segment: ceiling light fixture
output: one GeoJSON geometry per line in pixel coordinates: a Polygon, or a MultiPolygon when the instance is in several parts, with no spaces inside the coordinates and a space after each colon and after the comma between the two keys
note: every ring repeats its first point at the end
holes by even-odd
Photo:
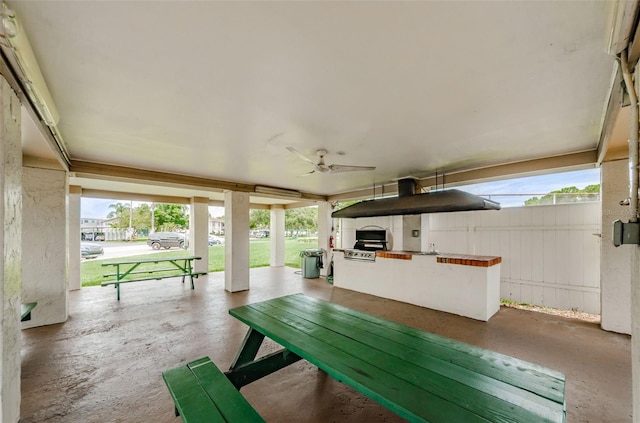
{"type": "Polygon", "coordinates": [[[280,196],[301,198],[303,194],[298,191],[278,188],[256,185],[253,192],[260,194],[267,194],[271,195],[280,196]]]}
{"type": "Polygon", "coordinates": [[[11,9],[3,1],[2,8],[2,30],[1,37],[5,39],[14,55],[21,72],[20,78],[28,95],[35,106],[44,122],[50,127],[55,127],[59,121],[59,115],[38,64],[26,34],[15,12],[11,9]]]}

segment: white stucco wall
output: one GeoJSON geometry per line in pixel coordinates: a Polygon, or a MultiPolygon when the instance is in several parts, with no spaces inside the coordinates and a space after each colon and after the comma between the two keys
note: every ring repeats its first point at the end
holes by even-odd
{"type": "Polygon", "coordinates": [[[628,222],[629,216],[629,206],[620,206],[619,202],[629,196],[629,187],[628,160],[603,163],[601,168],[602,228],[601,259],[601,288],[602,292],[601,307],[601,325],[603,329],[627,334],[631,333],[631,251],[631,246],[625,245],[617,248],[613,246],[612,237],[612,222],[618,219],[628,222]]]}
{"type": "Polygon", "coordinates": [[[0,236],[0,274],[2,278],[2,285],[0,289],[0,302],[2,306],[2,315],[0,319],[1,338],[0,347],[0,423],[15,423],[19,420],[20,406],[21,345],[20,338],[21,268],[21,246],[22,202],[21,181],[22,177],[21,116],[21,107],[18,99],[4,79],[0,77],[0,187],[2,194],[2,201],[0,201],[0,221],[3,226],[3,230],[0,236]]]}
{"type": "Polygon", "coordinates": [[[500,265],[485,267],[442,263],[438,263],[436,256],[424,255],[412,255],[410,260],[377,257],[375,262],[352,260],[346,260],[343,255],[337,255],[334,259],[335,273],[334,282],[335,286],[421,306],[486,321],[498,311],[500,306],[500,265]]]}
{"type": "Polygon", "coordinates": [[[389,249],[402,250],[402,216],[385,216],[383,217],[362,218],[352,219],[341,219],[340,230],[341,232],[340,237],[341,243],[339,248],[354,248],[356,230],[361,228],[376,229],[380,228],[387,229],[391,232],[388,239],[389,245],[389,249]]]}
{"type": "Polygon", "coordinates": [[[38,302],[37,306],[32,313],[32,320],[23,323],[23,328],[32,327],[63,322],[67,320],[68,314],[67,227],[66,199],[67,193],[67,177],[65,171],[31,168],[24,167],[23,172],[23,197],[22,264],[23,284],[22,288],[23,302],[38,302]]]}
{"type": "Polygon", "coordinates": [[[640,281],[640,246],[634,245],[629,245],[631,256],[630,265],[631,263],[631,281],[635,282],[631,290],[632,300],[631,315],[632,329],[631,333],[632,347],[631,351],[632,363],[632,382],[634,419],[634,423],[640,421],[637,410],[640,410],[640,285],[636,282],[640,281]]]}
{"type": "Polygon", "coordinates": [[[401,249],[405,251],[421,251],[421,215],[411,215],[407,216],[403,216],[402,222],[403,224],[402,232],[403,244],[401,249]],[[418,236],[413,236],[413,231],[418,230],[418,236]]]}

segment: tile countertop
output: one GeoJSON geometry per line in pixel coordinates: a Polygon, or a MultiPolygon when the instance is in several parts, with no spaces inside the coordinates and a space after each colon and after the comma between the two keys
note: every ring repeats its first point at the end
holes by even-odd
{"type": "MultiPolygon", "coordinates": [[[[454,264],[481,267],[490,267],[501,263],[502,260],[500,256],[486,256],[476,255],[440,253],[436,255],[438,263],[454,264]]],[[[396,259],[411,260],[414,255],[430,256],[431,254],[421,252],[401,251],[378,251],[375,257],[396,259]]]]}

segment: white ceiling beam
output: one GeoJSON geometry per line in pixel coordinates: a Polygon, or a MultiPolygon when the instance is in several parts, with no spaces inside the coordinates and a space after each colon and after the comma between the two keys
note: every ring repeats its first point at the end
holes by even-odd
{"type": "Polygon", "coordinates": [[[69,157],[64,147],[60,145],[53,132],[54,128],[47,126],[40,116],[37,110],[23,88],[22,84],[15,74],[14,68],[4,51],[5,47],[0,47],[0,75],[5,78],[20,100],[20,101],[33,121],[38,130],[41,134],[58,161],[61,167],[65,170],[69,170],[70,162],[69,157]]]}
{"type": "MultiPolygon", "coordinates": [[[[79,177],[137,183],[144,183],[152,185],[167,186],[178,188],[205,190],[215,192],[221,192],[226,190],[253,193],[255,192],[255,185],[239,183],[200,177],[141,169],[83,161],[72,160],[71,164],[70,171],[74,176],[79,177]]],[[[316,201],[326,201],[328,197],[321,195],[306,193],[302,193],[301,200],[316,201]]]]}
{"type": "Polygon", "coordinates": [[[617,0],[614,4],[610,37],[608,50],[610,54],[617,55],[628,46],[632,39],[635,31],[639,5],[637,0],[617,0]]]}
{"type": "Polygon", "coordinates": [[[620,66],[616,64],[615,71],[612,81],[607,104],[604,114],[603,121],[601,128],[601,132],[597,148],[597,160],[596,162],[598,166],[603,162],[608,150],[612,133],[613,133],[619,112],[622,105],[622,101],[623,93],[621,84],[622,80],[622,75],[620,70],[620,66]]]}

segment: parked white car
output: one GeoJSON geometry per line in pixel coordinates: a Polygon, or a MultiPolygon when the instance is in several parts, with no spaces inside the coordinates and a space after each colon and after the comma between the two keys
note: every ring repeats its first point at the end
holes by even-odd
{"type": "Polygon", "coordinates": [[[208,244],[209,246],[218,245],[223,245],[225,240],[224,237],[222,237],[214,235],[210,235],[208,239],[208,244]]]}
{"type": "Polygon", "coordinates": [[[104,251],[102,246],[98,244],[85,242],[81,242],[81,258],[92,259],[104,254],[104,251]]]}

